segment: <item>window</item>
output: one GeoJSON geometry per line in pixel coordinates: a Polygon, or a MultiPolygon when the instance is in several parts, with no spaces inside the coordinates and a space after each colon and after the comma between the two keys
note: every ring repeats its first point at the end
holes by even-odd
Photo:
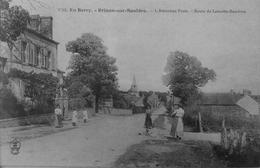
{"type": "Polygon", "coordinates": [[[48,51],[46,56],[45,59],[46,64],[45,67],[48,68],[50,67],[50,63],[51,51],[48,51]]]}
{"type": "Polygon", "coordinates": [[[44,67],[45,65],[45,54],[44,49],[41,49],[41,55],[40,53],[41,59],[41,66],[44,67]]]}
{"type": "Polygon", "coordinates": [[[21,46],[21,59],[22,63],[25,63],[26,59],[26,49],[27,43],[24,41],[22,41],[21,46]]]}
{"type": "Polygon", "coordinates": [[[29,47],[29,64],[32,65],[33,65],[34,61],[33,63],[34,51],[34,45],[30,44],[29,47]]]}
{"type": "Polygon", "coordinates": [[[34,57],[34,65],[38,66],[39,64],[39,59],[40,51],[40,47],[39,46],[35,46],[34,49],[35,49],[34,54],[35,54],[34,57]]]}

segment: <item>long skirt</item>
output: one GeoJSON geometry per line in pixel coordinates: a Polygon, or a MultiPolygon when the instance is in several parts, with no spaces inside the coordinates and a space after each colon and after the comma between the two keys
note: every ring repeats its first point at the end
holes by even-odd
{"type": "Polygon", "coordinates": [[[72,125],[75,126],[76,126],[76,125],[78,121],[78,119],[76,115],[73,115],[72,118],[72,125]]]}
{"type": "Polygon", "coordinates": [[[150,114],[146,114],[145,122],[144,126],[146,127],[144,128],[151,129],[152,127],[152,122],[151,115],[150,114]]]}
{"type": "Polygon", "coordinates": [[[178,117],[178,120],[176,128],[176,137],[181,138],[183,138],[184,133],[184,129],[182,117],[178,117]]]}
{"type": "Polygon", "coordinates": [[[63,126],[62,121],[62,115],[58,115],[57,118],[58,116],[58,123],[59,127],[62,127],[63,126]]]}
{"type": "Polygon", "coordinates": [[[55,127],[59,127],[59,122],[58,115],[55,114],[55,118],[54,123],[55,127]]]}
{"type": "Polygon", "coordinates": [[[176,137],[176,129],[178,121],[178,118],[174,117],[172,119],[171,128],[170,135],[174,137],[176,137]]]}

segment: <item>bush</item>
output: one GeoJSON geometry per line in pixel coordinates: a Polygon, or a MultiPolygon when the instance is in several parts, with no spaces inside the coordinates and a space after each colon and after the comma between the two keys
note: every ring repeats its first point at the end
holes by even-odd
{"type": "Polygon", "coordinates": [[[234,112],[233,113],[228,110],[220,113],[215,113],[210,111],[203,111],[197,106],[190,106],[185,108],[184,123],[184,124],[193,128],[196,130],[200,129],[199,128],[198,117],[198,112],[202,112],[201,113],[202,126],[204,131],[217,132],[221,131],[223,118],[225,118],[225,125],[227,128],[238,129],[251,129],[260,128],[260,117],[248,116],[234,112]]]}
{"type": "Polygon", "coordinates": [[[0,119],[2,119],[20,117],[37,114],[43,114],[50,113],[54,112],[54,101],[48,101],[36,102],[35,105],[32,104],[24,101],[20,102],[19,102],[10,89],[3,87],[5,88],[0,89],[0,119]]]}
{"type": "Polygon", "coordinates": [[[252,117],[244,117],[233,115],[228,115],[218,116],[210,112],[204,112],[206,113],[202,113],[202,121],[203,129],[206,131],[221,131],[223,118],[225,119],[225,124],[226,128],[239,129],[251,129],[260,128],[259,119],[256,118],[251,116],[252,117]]]}
{"type": "Polygon", "coordinates": [[[24,110],[24,105],[18,102],[16,97],[15,97],[10,89],[3,87],[5,88],[0,89],[0,117],[1,119],[8,118],[17,117],[25,115],[27,113],[24,110]]]}

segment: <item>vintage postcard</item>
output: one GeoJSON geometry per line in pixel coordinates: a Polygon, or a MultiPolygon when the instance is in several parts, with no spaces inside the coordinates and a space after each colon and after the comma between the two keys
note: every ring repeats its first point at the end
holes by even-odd
{"type": "Polygon", "coordinates": [[[260,1],[254,0],[92,0],[0,0],[0,167],[6,168],[17,167],[32,167],[141,168],[206,167],[210,168],[225,167],[260,167],[260,13],[260,1]]]}

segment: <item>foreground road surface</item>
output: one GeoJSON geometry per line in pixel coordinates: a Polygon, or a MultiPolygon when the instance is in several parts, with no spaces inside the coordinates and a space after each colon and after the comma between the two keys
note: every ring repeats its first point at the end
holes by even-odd
{"type": "Polygon", "coordinates": [[[147,137],[138,135],[139,132],[143,130],[144,114],[125,117],[113,116],[101,116],[87,124],[74,129],[38,138],[23,141],[20,153],[17,155],[11,155],[9,146],[6,144],[0,147],[0,161],[2,166],[14,166],[33,167],[42,166],[46,167],[59,166],[69,166],[90,167],[95,166],[108,167],[121,155],[125,152],[128,146],[138,143],[147,138],[147,137]]]}

